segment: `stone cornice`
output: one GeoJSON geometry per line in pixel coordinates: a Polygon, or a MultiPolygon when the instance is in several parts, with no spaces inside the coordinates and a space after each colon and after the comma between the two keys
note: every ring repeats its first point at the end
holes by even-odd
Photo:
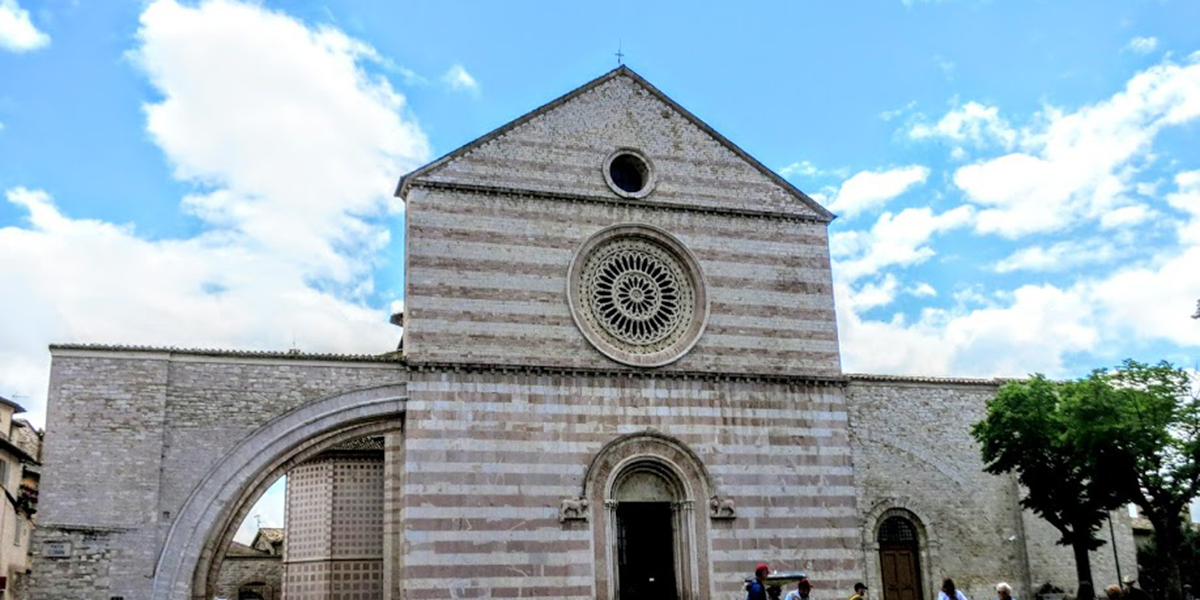
{"type": "Polygon", "coordinates": [[[177,357],[197,357],[282,360],[301,362],[350,362],[373,363],[404,363],[403,357],[395,352],[376,355],[357,354],[311,353],[296,351],[277,351],[162,347],[138,345],[103,344],[51,344],[49,348],[53,356],[81,356],[115,354],[132,354],[153,355],[164,360],[177,357]]]}
{"type": "Polygon", "coordinates": [[[696,213],[801,222],[828,225],[827,221],[817,216],[770,211],[763,211],[681,203],[667,203],[600,195],[592,195],[531,189],[443,181],[417,180],[406,184],[410,188],[416,188],[453,191],[493,196],[524,197],[549,200],[631,206],[653,210],[696,213]]]}
{"type": "Polygon", "coordinates": [[[840,375],[732,373],[707,371],[687,371],[683,370],[568,367],[557,367],[533,365],[455,362],[415,362],[410,359],[407,363],[408,370],[415,373],[430,372],[451,372],[492,373],[519,375],[606,377],[634,379],[695,380],[730,382],[756,382],[792,385],[841,387],[848,383],[848,379],[840,375]]]}
{"type": "Polygon", "coordinates": [[[492,363],[429,361],[412,362],[397,351],[374,355],[360,354],[312,353],[293,351],[280,351],[188,348],[109,344],[50,344],[51,353],[56,356],[140,355],[144,358],[173,359],[243,359],[291,362],[331,362],[388,364],[400,366],[415,372],[449,371],[490,372],[509,374],[555,375],[748,382],[843,386],[856,383],[869,384],[952,385],[996,388],[1016,378],[973,378],[852,373],[837,375],[742,373],[657,369],[594,368],[492,363]]]}
{"type": "Polygon", "coordinates": [[[998,387],[1015,379],[1005,378],[971,378],[897,375],[871,374],[845,374],[846,379],[851,383],[886,383],[949,385],[959,385],[989,387],[998,387]]]}

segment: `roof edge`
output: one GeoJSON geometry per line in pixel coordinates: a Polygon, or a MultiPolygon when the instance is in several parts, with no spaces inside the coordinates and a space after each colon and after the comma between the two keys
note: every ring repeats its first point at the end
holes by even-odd
{"type": "Polygon", "coordinates": [[[210,348],[185,348],[166,346],[83,343],[59,343],[49,345],[50,352],[65,351],[174,354],[198,356],[270,359],[319,360],[323,361],[401,363],[405,362],[402,356],[394,352],[387,352],[376,355],[366,354],[314,353],[296,351],[245,350],[210,348]]]}
{"type": "Polygon", "coordinates": [[[412,180],[425,174],[454,159],[466,154],[472,150],[549,111],[617,76],[628,68],[622,65],[532,110],[445,154],[431,162],[404,175],[399,180],[394,196],[403,198],[412,180]]]}
{"type": "Polygon", "coordinates": [[[646,89],[657,98],[685,117],[689,121],[786,191],[815,213],[815,217],[827,223],[835,219],[836,215],[818,203],[794,185],[741,148],[627,66],[622,65],[517,118],[401,177],[394,195],[403,199],[415,177],[420,177],[529,121],[618,76],[625,75],[646,89]]]}
{"type": "Polygon", "coordinates": [[[964,385],[970,385],[990,387],[997,387],[1016,379],[1008,378],[978,378],[943,376],[896,375],[884,374],[846,373],[845,377],[852,383],[858,382],[873,383],[945,384],[964,385]]]}
{"type": "Polygon", "coordinates": [[[0,395],[0,404],[8,406],[14,408],[14,415],[27,412],[27,409],[20,404],[14,401],[0,395]]]}

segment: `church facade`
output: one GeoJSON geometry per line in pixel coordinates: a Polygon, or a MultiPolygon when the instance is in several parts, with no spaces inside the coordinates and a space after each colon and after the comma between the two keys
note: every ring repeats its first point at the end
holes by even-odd
{"type": "MultiPolygon", "coordinates": [[[[396,193],[406,201],[405,303],[401,351],[359,356],[76,345],[54,345],[40,517],[31,587],[34,598],[208,599],[235,529],[270,482],[351,439],[382,438],[382,549],[376,557],[379,585],[366,596],[329,588],[326,598],[473,598],[680,599],[737,598],[757,563],[809,574],[819,598],[847,597],[860,579],[883,600],[934,600],[942,577],[953,577],[970,597],[988,597],[995,582],[1005,579],[1027,598],[1044,582],[1074,588],[1073,561],[1050,527],[1017,506],[1021,491],[1013,478],[985,475],[968,428],[981,418],[996,381],[845,374],[840,364],[827,230],[833,215],[624,66],[403,177],[396,193]]],[[[1128,516],[1114,513],[1114,542],[1093,554],[1098,585],[1136,570],[1128,516]]]]}

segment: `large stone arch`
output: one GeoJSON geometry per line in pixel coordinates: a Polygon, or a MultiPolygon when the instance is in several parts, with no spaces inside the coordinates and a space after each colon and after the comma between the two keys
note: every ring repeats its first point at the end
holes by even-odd
{"type": "Polygon", "coordinates": [[[239,522],[275,479],[296,464],[348,439],[395,430],[401,427],[407,396],[406,385],[394,384],[349,392],[314,401],[275,418],[260,427],[236,445],[205,474],[184,503],[169,529],[155,568],[152,592],[154,600],[204,599],[216,575],[215,570],[239,522]]]}
{"type": "Polygon", "coordinates": [[[607,444],[594,456],[585,474],[582,497],[594,508],[592,522],[596,591],[596,598],[611,599],[616,598],[616,500],[612,495],[617,482],[628,473],[639,470],[652,471],[664,476],[675,495],[676,561],[676,576],[681,600],[697,600],[710,596],[710,525],[706,507],[707,499],[716,493],[713,480],[700,458],[683,442],[658,432],[647,431],[620,436],[607,444]],[[697,503],[700,513],[697,517],[697,503]]]}

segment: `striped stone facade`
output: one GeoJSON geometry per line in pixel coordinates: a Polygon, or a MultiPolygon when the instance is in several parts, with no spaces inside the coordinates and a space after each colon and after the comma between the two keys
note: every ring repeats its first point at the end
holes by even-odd
{"type": "MultiPolygon", "coordinates": [[[[819,600],[848,596],[853,581],[864,580],[883,598],[877,531],[885,518],[908,518],[918,535],[921,598],[932,600],[944,575],[979,596],[992,581],[1009,580],[1024,597],[1071,556],[1019,509],[1013,479],[985,475],[968,432],[995,383],[846,376],[840,366],[827,231],[832,215],[629,70],[622,67],[403,178],[396,193],[406,201],[405,304],[402,352],[363,357],[55,346],[40,522],[35,545],[34,599],[132,598],[206,600],[233,530],[274,477],[293,472],[288,508],[296,518],[324,515],[314,529],[288,532],[289,585],[354,578],[364,571],[334,572],[333,535],[349,546],[370,541],[369,587],[357,598],[558,598],[612,600],[621,597],[631,515],[652,503],[669,536],[671,590],[657,597],[738,599],[757,562],[810,574],[819,600]],[[654,229],[687,251],[704,296],[698,340],[655,369],[611,358],[584,334],[568,299],[571,266],[593,236],[621,224],[654,229]],[[383,438],[383,458],[338,497],[335,470],[310,461],[351,438],[383,438]],[[618,187],[606,161],[623,148],[645,159],[651,187],[633,193],[618,187]],[[344,504],[373,511],[338,524],[332,518],[344,504]],[[931,431],[955,442],[940,450],[925,442],[931,431]],[[323,477],[334,493],[307,493],[323,477]]],[[[334,597],[332,587],[286,588],[289,597],[334,597]]],[[[1120,560],[1133,560],[1119,539],[1120,560]]]]}
{"type": "MultiPolygon", "coordinates": [[[[560,501],[583,495],[589,466],[603,446],[619,436],[649,432],[667,435],[690,448],[709,472],[715,489],[695,492],[693,511],[711,533],[698,543],[712,570],[702,576],[711,583],[698,597],[732,597],[756,562],[769,558],[778,568],[807,569],[831,584],[851,584],[861,571],[858,532],[844,398],[837,387],[797,382],[727,381],[687,377],[635,378],[619,375],[535,375],[432,371],[413,375],[407,419],[406,556],[406,584],[411,598],[449,598],[448,584],[458,596],[593,598],[604,568],[598,564],[591,525],[559,522],[560,501]],[[711,495],[736,499],[737,519],[712,521],[708,505],[711,495]]],[[[604,518],[603,506],[592,501],[590,519],[604,518]]]]}

